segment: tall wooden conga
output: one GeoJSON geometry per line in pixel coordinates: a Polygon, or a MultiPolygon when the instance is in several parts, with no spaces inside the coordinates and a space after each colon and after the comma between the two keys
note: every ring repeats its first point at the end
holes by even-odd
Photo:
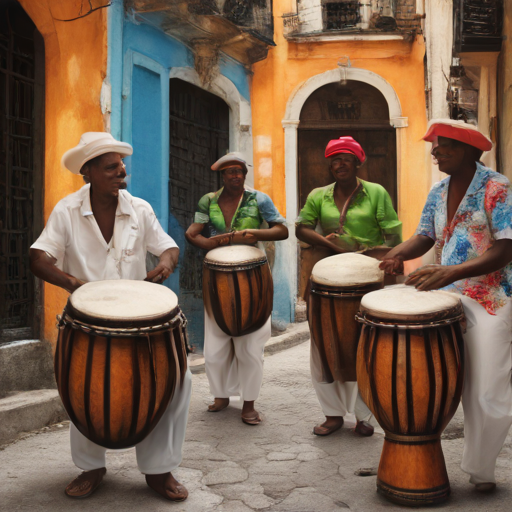
{"type": "Polygon", "coordinates": [[[69,298],[58,325],[59,333],[55,359],[55,376],[62,401],[71,420],[82,434],[96,444],[113,449],[129,447],[141,442],[155,427],[173,397],[177,384],[181,382],[187,369],[185,319],[179,308],[176,295],[166,287],[143,281],[114,280],[87,283],[74,292],[69,298]]]}
{"type": "Polygon", "coordinates": [[[318,376],[322,382],[338,382],[356,381],[356,363],[357,349],[361,327],[355,319],[362,297],[367,293],[382,288],[384,273],[378,268],[379,260],[355,253],[346,253],[325,258],[317,263],[313,268],[310,280],[310,291],[308,299],[308,321],[310,326],[312,347],[315,357],[321,364],[323,374],[318,376]]]}
{"type": "Polygon", "coordinates": [[[392,501],[411,506],[419,506],[440,503],[450,495],[450,487],[440,440],[440,436],[454,414],[460,401],[463,382],[463,339],[459,322],[463,319],[463,309],[460,300],[456,295],[440,291],[418,292],[414,287],[396,286],[368,294],[362,299],[359,319],[363,324],[357,358],[358,385],[362,397],[385,432],[385,439],[378,472],[377,485],[379,491],[392,501]]]}
{"type": "Polygon", "coordinates": [[[216,248],[208,252],[204,260],[203,275],[203,296],[205,307],[209,315],[213,316],[218,325],[226,334],[236,337],[252,333],[262,327],[267,321],[270,316],[273,305],[273,282],[269,266],[264,252],[254,246],[240,245],[234,245],[216,248]]]}

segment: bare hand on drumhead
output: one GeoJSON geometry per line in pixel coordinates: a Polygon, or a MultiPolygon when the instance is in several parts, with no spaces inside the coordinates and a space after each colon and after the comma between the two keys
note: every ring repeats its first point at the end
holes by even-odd
{"type": "Polygon", "coordinates": [[[152,271],[148,272],[145,281],[147,281],[160,284],[164,282],[173,272],[168,265],[164,264],[165,263],[160,262],[152,271]]]}
{"type": "Polygon", "coordinates": [[[410,274],[405,282],[406,285],[414,285],[418,291],[424,291],[435,290],[446,286],[457,280],[457,277],[455,276],[453,267],[440,265],[436,265],[432,264],[423,266],[410,274]]]}
{"type": "Polygon", "coordinates": [[[74,277],[70,276],[71,277],[70,284],[68,291],[71,293],[72,293],[80,287],[85,284],[87,283],[74,277]]]}
{"type": "Polygon", "coordinates": [[[237,231],[233,233],[232,243],[235,244],[253,245],[257,243],[258,239],[250,230],[243,230],[241,231],[237,231]]]}
{"type": "Polygon", "coordinates": [[[208,247],[210,245],[209,250],[219,247],[223,246],[228,245],[231,243],[233,237],[233,233],[224,233],[226,234],[221,234],[213,236],[207,239],[206,238],[208,247]]]}
{"type": "Polygon", "coordinates": [[[404,271],[404,263],[402,259],[398,257],[392,258],[384,258],[379,265],[379,268],[389,275],[403,275],[404,271]]]}

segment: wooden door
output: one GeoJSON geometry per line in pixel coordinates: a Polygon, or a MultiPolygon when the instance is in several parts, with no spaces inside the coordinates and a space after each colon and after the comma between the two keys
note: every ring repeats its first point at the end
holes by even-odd
{"type": "MultiPolygon", "coordinates": [[[[218,190],[221,186],[220,173],[211,171],[210,167],[219,158],[228,152],[229,144],[229,107],[222,99],[193,85],[178,79],[170,79],[170,157],[169,186],[170,212],[183,233],[193,221],[198,201],[206,193],[218,190]]],[[[182,239],[180,264],[179,295],[180,304],[189,321],[189,332],[192,344],[202,351],[203,343],[202,264],[205,253],[182,239]]]]}
{"type": "Polygon", "coordinates": [[[43,167],[44,87],[44,54],[43,39],[28,16],[17,2],[12,2],[2,8],[0,19],[0,291],[0,343],[39,337],[40,311],[39,295],[41,289],[29,269],[29,248],[42,230],[43,167]]]}
{"type": "MultiPolygon", "coordinates": [[[[397,204],[396,138],[395,129],[389,125],[389,113],[386,101],[381,92],[366,83],[350,81],[345,85],[330,84],[319,89],[312,94],[305,103],[301,113],[301,118],[298,133],[298,182],[299,210],[304,205],[308,194],[315,188],[335,182],[328,168],[328,162],[324,155],[326,146],[329,141],[343,136],[351,136],[361,144],[367,156],[367,161],[360,169],[358,175],[361,179],[381,184],[391,196],[395,209],[397,204]]],[[[313,266],[317,258],[310,249],[300,250],[299,267],[299,297],[302,297],[313,266]]]]}

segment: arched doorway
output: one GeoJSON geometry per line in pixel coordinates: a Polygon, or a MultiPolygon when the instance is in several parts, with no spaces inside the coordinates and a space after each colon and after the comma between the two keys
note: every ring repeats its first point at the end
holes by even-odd
{"type": "Polygon", "coordinates": [[[41,310],[40,293],[35,280],[29,270],[28,251],[43,226],[44,93],[44,40],[33,23],[17,1],[11,0],[0,0],[0,290],[0,343],[17,340],[38,338],[41,310]]]}
{"type": "MultiPolygon", "coordinates": [[[[367,161],[358,173],[360,178],[381,184],[390,194],[396,209],[397,206],[397,157],[395,128],[390,125],[389,107],[385,97],[378,89],[367,83],[349,79],[346,84],[335,82],[323,85],[312,93],[305,102],[301,110],[298,131],[298,190],[299,208],[303,206],[309,193],[312,189],[332,183],[333,179],[325,160],[324,153],[328,141],[343,136],[351,136],[361,144],[367,156],[367,161]]],[[[299,297],[302,297],[311,269],[315,262],[307,250],[301,250],[299,261],[299,297]]]]}
{"type": "MultiPolygon", "coordinates": [[[[173,77],[170,81],[170,147],[169,192],[170,213],[173,218],[171,225],[177,223],[182,230],[186,230],[193,220],[198,201],[206,193],[218,190],[220,186],[220,173],[215,173],[210,170],[211,164],[229,151],[229,107],[221,98],[194,85],[173,77]]],[[[204,257],[203,251],[185,242],[181,250],[179,282],[180,305],[189,320],[189,334],[191,343],[201,351],[203,346],[204,330],[202,291],[202,264],[204,257]]]]}

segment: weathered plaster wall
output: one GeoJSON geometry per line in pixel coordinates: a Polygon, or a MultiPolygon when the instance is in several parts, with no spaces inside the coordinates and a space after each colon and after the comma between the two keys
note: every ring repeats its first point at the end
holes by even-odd
{"type": "MultiPolygon", "coordinates": [[[[58,21],[54,18],[69,19],[77,16],[81,7],[80,0],[18,0],[45,39],[45,139],[44,216],[46,221],[56,203],[62,198],[78,189],[83,184],[82,180],[60,166],[60,160],[63,153],[78,143],[81,134],[86,131],[103,131],[103,120],[100,105],[100,94],[103,80],[106,74],[107,54],[106,10],[99,10],[84,18],[70,22],[58,21]]],[[[44,285],[44,326],[42,336],[54,344],[56,339],[55,316],[61,312],[67,298],[67,293],[49,284],[44,285]]]]}
{"type": "Polygon", "coordinates": [[[416,227],[424,200],[430,187],[430,179],[426,172],[427,159],[425,153],[425,144],[420,140],[425,131],[426,119],[423,58],[425,51],[424,40],[419,36],[414,42],[396,41],[342,41],[322,43],[289,43],[282,35],[280,2],[274,2],[276,25],[276,39],[277,47],[271,50],[266,60],[255,64],[254,69],[252,102],[255,168],[255,187],[271,194],[281,212],[286,212],[284,160],[284,133],[282,123],[287,103],[294,89],[313,76],[336,68],[339,56],[349,55],[353,67],[369,70],[381,76],[393,87],[401,103],[403,116],[408,117],[408,125],[399,144],[399,158],[402,172],[399,178],[400,216],[404,223],[404,236],[410,236],[416,227]]]}
{"type": "Polygon", "coordinates": [[[499,63],[499,105],[498,112],[500,140],[500,171],[512,181],[512,73],[512,2],[509,1],[504,3],[504,22],[503,33],[506,37],[503,42],[499,63]]]}

